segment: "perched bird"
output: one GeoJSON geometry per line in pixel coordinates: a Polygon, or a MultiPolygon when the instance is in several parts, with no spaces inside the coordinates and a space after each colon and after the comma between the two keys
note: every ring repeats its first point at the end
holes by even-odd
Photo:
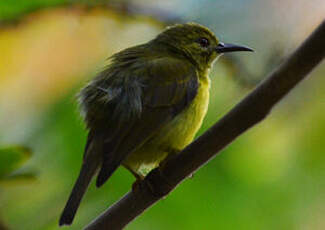
{"type": "Polygon", "coordinates": [[[179,152],[192,141],[201,124],[208,107],[210,82],[209,71],[215,59],[223,53],[237,51],[253,51],[249,48],[220,42],[210,30],[203,26],[193,23],[185,23],[169,27],[152,40],[144,44],[125,49],[115,54],[110,58],[111,62],[105,70],[97,75],[91,82],[82,89],[79,96],[81,106],[89,132],[84,155],[81,171],[60,219],[60,225],[71,224],[81,200],[93,176],[98,172],[96,184],[98,188],[105,183],[116,169],[121,165],[128,169],[138,180],[142,179],[152,170],[169,157],[179,152]]]}

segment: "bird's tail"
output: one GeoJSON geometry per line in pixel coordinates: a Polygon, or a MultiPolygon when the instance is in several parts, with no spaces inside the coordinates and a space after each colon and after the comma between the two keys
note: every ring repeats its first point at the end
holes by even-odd
{"type": "Polygon", "coordinates": [[[70,225],[72,222],[82,199],[90,183],[92,178],[96,172],[98,168],[100,161],[99,155],[97,146],[93,146],[97,143],[91,142],[93,143],[87,143],[86,150],[81,170],[79,175],[70,195],[62,214],[59,221],[59,226],[66,225],[70,225]]]}

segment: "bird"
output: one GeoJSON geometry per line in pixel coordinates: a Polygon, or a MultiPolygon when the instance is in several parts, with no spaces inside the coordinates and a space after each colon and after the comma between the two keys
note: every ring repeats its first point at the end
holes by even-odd
{"type": "Polygon", "coordinates": [[[152,170],[158,167],[190,144],[201,125],[208,110],[210,81],[209,72],[214,63],[223,53],[239,51],[254,51],[249,47],[221,42],[209,28],[196,23],[185,23],[169,26],[149,42],[128,48],[116,53],[110,57],[110,61],[107,67],[93,78],[79,93],[79,102],[88,132],[81,169],[77,179],[59,221],[59,225],[67,225],[71,224],[81,201],[93,177],[97,174],[96,186],[100,187],[108,180],[116,169],[121,165],[131,172],[140,181],[152,170]]]}

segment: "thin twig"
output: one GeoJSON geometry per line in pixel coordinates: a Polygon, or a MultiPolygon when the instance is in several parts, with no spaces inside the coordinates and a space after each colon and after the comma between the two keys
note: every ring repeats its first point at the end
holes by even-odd
{"type": "Polygon", "coordinates": [[[307,74],[321,62],[325,55],[325,20],[298,49],[263,82],[228,113],[222,119],[186,148],[178,155],[168,161],[163,168],[154,170],[147,176],[139,188],[129,192],[124,197],[109,208],[102,214],[87,226],[84,230],[117,230],[123,228],[145,210],[170,192],[181,182],[191,174],[206,163],[241,134],[261,121],[267,116],[275,104],[279,102],[283,97],[303,79],[307,76],[307,74]]]}

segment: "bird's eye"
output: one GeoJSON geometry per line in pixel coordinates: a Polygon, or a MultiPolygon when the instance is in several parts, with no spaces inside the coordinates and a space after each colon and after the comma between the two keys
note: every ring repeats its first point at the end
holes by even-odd
{"type": "Polygon", "coordinates": [[[200,38],[196,41],[200,44],[201,47],[208,47],[209,45],[209,40],[208,39],[203,37],[204,38],[200,38]]]}

